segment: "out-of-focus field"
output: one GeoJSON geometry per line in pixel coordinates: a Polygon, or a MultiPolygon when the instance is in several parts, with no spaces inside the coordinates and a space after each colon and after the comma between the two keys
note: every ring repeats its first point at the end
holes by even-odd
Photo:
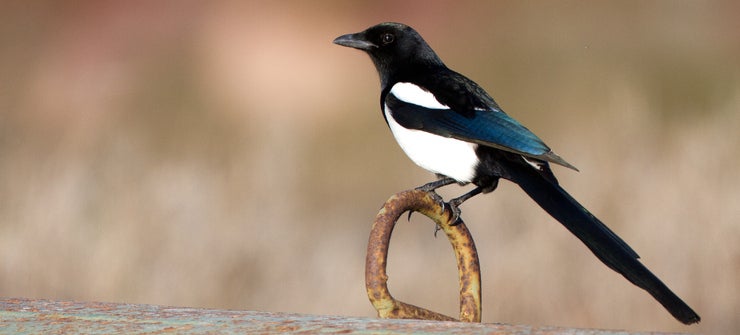
{"type": "MultiPolygon", "coordinates": [[[[448,64],[483,85],[510,114],[529,127],[582,172],[555,168],[563,186],[642,254],[643,262],[702,315],[703,323],[687,328],[676,321],[648,295],[600,263],[586,248],[510,183],[464,204],[463,216],[475,236],[482,262],[485,322],[730,334],[740,332],[740,8],[737,2],[577,2],[525,4],[516,2],[305,2],[77,2],[5,1],[0,4],[0,296],[107,301],[362,316],[375,315],[364,292],[364,252],[372,218],[390,194],[428,182],[433,177],[411,163],[395,144],[379,112],[377,75],[368,58],[359,52],[330,44],[333,38],[384,21],[400,21],[415,26],[448,64]]],[[[447,240],[433,237],[433,227],[419,215],[396,228],[389,262],[390,288],[398,298],[452,315],[458,312],[455,262],[447,240]]],[[[468,190],[452,186],[442,192],[447,198],[468,190]]]]}

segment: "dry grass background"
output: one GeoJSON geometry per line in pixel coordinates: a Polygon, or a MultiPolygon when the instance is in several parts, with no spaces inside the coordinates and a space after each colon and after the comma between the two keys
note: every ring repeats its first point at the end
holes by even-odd
{"type": "MultiPolygon", "coordinates": [[[[464,205],[464,217],[474,233],[482,259],[485,322],[716,333],[740,333],[740,151],[740,6],[735,2],[542,2],[348,2],[47,2],[5,1],[0,4],[0,296],[107,301],[363,316],[375,315],[363,290],[364,250],[372,218],[389,195],[430,180],[431,176],[410,163],[392,140],[378,109],[378,81],[370,61],[362,53],[332,45],[332,38],[383,21],[401,21],[416,27],[450,66],[484,85],[507,111],[545,139],[559,153],[582,170],[581,174],[557,168],[562,184],[640,253],[644,262],[704,317],[699,326],[683,327],[646,294],[601,264],[571,235],[508,182],[493,194],[479,197],[464,205]]],[[[400,299],[456,315],[455,263],[446,239],[432,237],[432,226],[418,217],[397,227],[390,260],[391,289],[400,299]]],[[[452,187],[443,193],[448,197],[464,191],[452,187]]]]}

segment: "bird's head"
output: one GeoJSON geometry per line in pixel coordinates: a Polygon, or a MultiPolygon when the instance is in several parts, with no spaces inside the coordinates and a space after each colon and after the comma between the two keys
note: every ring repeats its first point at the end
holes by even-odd
{"type": "Polygon", "coordinates": [[[339,36],[332,42],[336,44],[365,51],[370,56],[378,71],[384,86],[391,76],[398,75],[398,71],[412,71],[421,67],[438,66],[444,66],[434,51],[414,29],[406,25],[399,23],[386,22],[371,27],[361,32],[339,36]]]}

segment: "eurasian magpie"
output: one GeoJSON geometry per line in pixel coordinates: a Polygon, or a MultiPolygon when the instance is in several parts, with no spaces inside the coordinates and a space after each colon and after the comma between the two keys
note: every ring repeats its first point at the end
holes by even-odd
{"type": "Polygon", "coordinates": [[[553,163],[578,171],[575,167],[556,154],[538,137],[504,112],[489,94],[473,81],[447,67],[419,34],[411,27],[398,23],[381,23],[358,33],[343,35],[332,41],[336,44],[361,50],[369,55],[379,74],[381,85],[380,105],[385,120],[396,140],[408,157],[418,165],[436,174],[440,178],[419,188],[429,191],[454,183],[476,185],[473,190],[448,202],[458,216],[458,206],[475,195],[493,191],[501,178],[517,183],[535,202],[576,236],[606,265],[648,292],[677,319],[686,324],[699,323],[700,317],[640,262],[638,254],[619,237],[573,198],[560,186],[549,165],[553,163]]]}

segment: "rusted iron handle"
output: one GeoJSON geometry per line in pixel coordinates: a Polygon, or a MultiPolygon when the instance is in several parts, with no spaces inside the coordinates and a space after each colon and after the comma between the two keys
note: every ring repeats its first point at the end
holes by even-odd
{"type": "Polygon", "coordinates": [[[386,272],[387,256],[391,234],[396,222],[402,214],[408,211],[416,211],[430,218],[444,231],[451,243],[456,256],[460,283],[460,321],[467,322],[481,322],[481,301],[480,268],[476,249],[471,235],[461,219],[456,226],[451,226],[452,213],[450,209],[436,193],[417,190],[408,190],[393,195],[384,205],[375,218],[369,240],[366,261],[366,287],[369,298],[381,318],[423,319],[432,320],[455,320],[455,319],[432,311],[399,301],[393,298],[388,290],[387,283],[388,277],[386,272]]]}

